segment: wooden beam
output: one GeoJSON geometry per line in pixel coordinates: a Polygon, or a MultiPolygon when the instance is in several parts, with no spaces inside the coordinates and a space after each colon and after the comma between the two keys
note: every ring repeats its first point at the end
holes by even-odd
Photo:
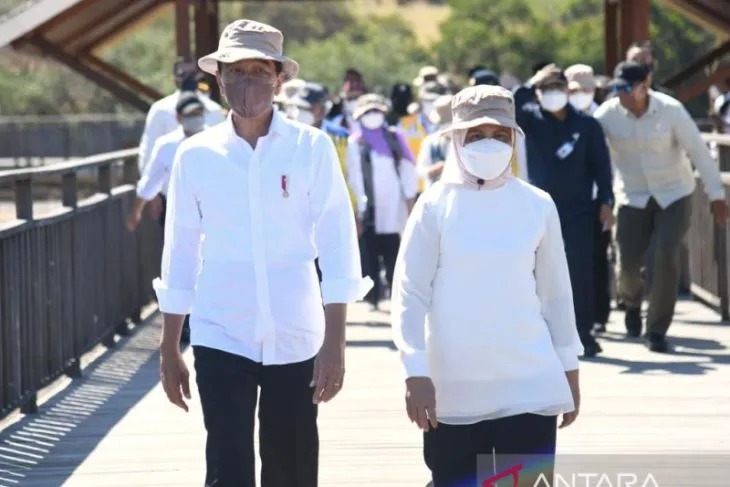
{"type": "Polygon", "coordinates": [[[127,32],[138,27],[154,21],[158,14],[164,15],[163,7],[169,5],[169,0],[158,0],[147,5],[143,8],[121,22],[115,24],[115,28],[93,39],[92,41],[81,47],[81,50],[90,51],[97,51],[104,48],[105,45],[112,43],[123,36],[127,32]]]}
{"type": "Polygon", "coordinates": [[[620,17],[621,27],[620,29],[621,59],[623,59],[630,45],[635,42],[649,40],[649,13],[650,9],[649,0],[621,0],[620,7],[620,17]]]}
{"type": "Polygon", "coordinates": [[[86,20],[86,23],[74,31],[59,39],[54,40],[54,43],[63,46],[67,48],[69,44],[88,34],[93,29],[118,16],[130,8],[130,4],[135,4],[127,0],[116,5],[116,8],[104,10],[97,18],[86,19],[86,16],[83,16],[86,20]]]}
{"type": "Polygon", "coordinates": [[[725,41],[725,42],[700,58],[687,67],[664,82],[663,85],[669,88],[674,88],[714,62],[722,58],[725,54],[730,53],[730,41],[725,41]]]}
{"type": "Polygon", "coordinates": [[[710,86],[721,82],[730,77],[730,63],[718,69],[713,73],[698,80],[688,86],[677,91],[677,99],[682,102],[685,103],[695,97],[705,93],[710,86]]]}
{"type": "Polygon", "coordinates": [[[176,40],[177,56],[186,58],[186,59],[191,57],[190,26],[189,0],[177,0],[175,3],[175,14],[176,40]]]}
{"type": "Polygon", "coordinates": [[[618,28],[619,24],[618,16],[619,10],[619,4],[618,0],[604,0],[604,32],[605,74],[612,77],[615,66],[619,63],[622,57],[620,53],[619,34],[618,28]]]}
{"type": "Polygon", "coordinates": [[[134,92],[121,85],[111,78],[93,69],[76,57],[64,51],[41,36],[37,36],[30,40],[38,49],[47,54],[108,91],[123,101],[146,113],[149,110],[150,104],[141,98],[134,92]]]}
{"type": "Polygon", "coordinates": [[[148,97],[157,100],[163,97],[161,93],[138,80],[129,74],[89,53],[85,53],[79,58],[109,75],[112,78],[122,82],[137,92],[139,92],[148,97]]]}
{"type": "MultiPolygon", "coordinates": [[[[195,4],[195,54],[197,59],[216,50],[219,36],[219,30],[218,26],[219,20],[217,0],[198,0],[195,4]]],[[[217,83],[215,77],[206,74],[206,80],[210,89],[209,97],[215,101],[220,102],[220,95],[217,83]]]]}

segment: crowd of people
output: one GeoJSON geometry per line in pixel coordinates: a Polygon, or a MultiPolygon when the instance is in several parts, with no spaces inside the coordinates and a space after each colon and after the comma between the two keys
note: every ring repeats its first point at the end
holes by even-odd
{"type": "Polygon", "coordinates": [[[611,78],[596,75],[590,66],[538,63],[525,83],[476,65],[460,87],[454,76],[425,65],[411,82],[395,83],[388,96],[369,90],[362,72],[348,68],[338,92],[330,93],[320,82],[298,78],[299,65],[282,53],[283,35],[273,27],[243,19],[225,28],[217,51],[193,63],[182,60],[174,67],[179,90],[152,106],[140,149],[141,177],[127,227],[134,231],[147,204],[165,228],[163,268],[155,287],[164,317],[161,376],[169,400],[187,410],[187,369],[177,346],[189,322],[207,435],[207,486],[254,485],[253,421],[259,387],[263,486],[316,486],[317,458],[316,405],[334,397],[343,385],[345,304],[363,299],[375,310],[390,298],[392,331],[406,372],[407,416],[424,430],[424,455],[436,487],[461,486],[476,470],[475,457],[487,453],[554,455],[558,415],[567,427],[579,412],[578,356],[593,357],[603,351],[596,337],[605,330],[611,308],[609,246],[616,250],[616,298],[625,310],[626,337],[642,337],[651,352],[671,352],[667,337],[679,291],[681,248],[688,229],[695,177],[686,155],[699,172],[718,225],[727,219],[724,187],[717,167],[685,107],[654,84],[655,60],[650,43],[633,44],[611,78]],[[215,77],[230,110],[228,114],[196,85],[197,68],[215,77]],[[648,293],[644,288],[644,267],[654,276],[648,293]],[[645,327],[641,307],[646,295],[649,303],[645,327]]]}

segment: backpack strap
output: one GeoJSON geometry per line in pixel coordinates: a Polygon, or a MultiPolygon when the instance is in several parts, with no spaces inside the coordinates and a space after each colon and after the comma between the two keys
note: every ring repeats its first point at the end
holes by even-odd
{"type": "Polygon", "coordinates": [[[374,195],[373,172],[371,154],[371,148],[361,135],[357,140],[360,149],[361,165],[361,169],[363,177],[363,187],[367,200],[366,210],[363,216],[363,225],[367,227],[373,227],[375,223],[374,206],[374,195]]]}

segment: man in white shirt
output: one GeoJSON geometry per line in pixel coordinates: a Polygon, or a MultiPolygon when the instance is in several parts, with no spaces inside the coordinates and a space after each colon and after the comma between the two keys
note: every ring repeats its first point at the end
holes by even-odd
{"type": "Polygon", "coordinates": [[[381,258],[384,266],[388,290],[392,284],[394,268],[400,242],[400,236],[416,197],[418,186],[418,179],[414,159],[403,134],[398,130],[387,125],[386,118],[388,107],[384,98],[376,94],[368,94],[359,98],[353,117],[358,125],[355,133],[349,137],[346,159],[347,171],[350,186],[356,195],[358,220],[362,226],[361,248],[363,269],[374,282],[374,287],[365,298],[375,310],[385,297],[385,291],[380,280],[381,258]]]}
{"type": "MultiPolygon", "coordinates": [[[[179,126],[176,118],[175,107],[181,92],[186,91],[197,91],[197,82],[195,78],[196,69],[195,64],[181,57],[175,64],[173,70],[176,88],[175,92],[153,103],[148,111],[139,147],[139,158],[138,162],[140,174],[151,159],[153,149],[158,138],[173,131],[179,126]]],[[[197,92],[206,107],[206,125],[211,126],[224,121],[225,117],[222,107],[203,93],[197,92]]],[[[162,212],[162,204],[161,199],[154,199],[148,205],[149,214],[157,219],[162,212]]]]}
{"type": "Polygon", "coordinates": [[[616,173],[616,194],[617,216],[616,239],[618,247],[618,294],[627,307],[625,321],[627,336],[638,337],[642,331],[641,307],[643,295],[643,283],[641,272],[650,243],[654,240],[653,274],[647,321],[646,345],[652,352],[667,352],[670,348],[666,340],[666,334],[671,324],[676,303],[680,276],[680,245],[690,226],[692,196],[696,186],[694,172],[685,155],[691,160],[701,177],[717,224],[724,225],[728,211],[722,179],[716,163],[711,158],[697,126],[682,104],[674,98],[651,89],[647,65],[625,61],[616,68],[613,86],[618,95],[602,104],[594,114],[601,124],[608,140],[616,173]]]}
{"type": "Polygon", "coordinates": [[[137,195],[127,221],[127,226],[130,231],[135,231],[141,220],[143,208],[159,194],[161,196],[163,205],[160,223],[164,229],[165,219],[165,205],[172,164],[178,147],[183,140],[205,129],[205,107],[202,101],[195,93],[185,92],[180,95],[176,108],[177,119],[179,124],[177,129],[159,138],[154,147],[150,163],[145,166],[144,171],[137,185],[137,195]]]}
{"type": "Polygon", "coordinates": [[[201,69],[215,76],[231,110],[228,120],[183,142],[176,155],[170,185],[161,279],[154,281],[165,323],[161,343],[161,379],[169,400],[187,411],[186,398],[190,398],[187,369],[177,344],[185,313],[189,312],[197,381],[207,433],[206,454],[206,485],[220,487],[253,487],[256,483],[254,428],[258,397],[262,487],[317,487],[318,467],[317,404],[333,399],[343,385],[346,303],[361,299],[370,287],[360,270],[355,223],[335,149],[329,137],[319,130],[291,120],[273,109],[273,99],[284,81],[296,77],[298,64],[282,54],[283,36],[279,29],[251,20],[237,20],[223,30],[217,51],[198,60],[201,69]],[[313,260],[318,256],[323,275],[321,290],[313,260]]]}

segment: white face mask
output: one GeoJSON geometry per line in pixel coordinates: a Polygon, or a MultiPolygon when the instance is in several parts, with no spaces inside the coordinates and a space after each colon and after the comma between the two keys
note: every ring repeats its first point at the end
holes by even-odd
{"type": "Polygon", "coordinates": [[[568,102],[568,96],[566,92],[559,90],[549,90],[544,92],[539,92],[539,100],[542,107],[549,112],[557,112],[565,108],[568,102]]]}
{"type": "Polygon", "coordinates": [[[355,109],[357,104],[356,100],[350,100],[344,102],[343,109],[344,113],[351,116],[355,109]]]}
{"type": "Polygon", "coordinates": [[[360,118],[360,122],[363,127],[370,130],[375,130],[380,128],[384,125],[385,121],[385,117],[383,113],[377,111],[373,111],[365,114],[360,118]]]}
{"type": "Polygon", "coordinates": [[[508,168],[512,158],[513,152],[513,147],[506,143],[493,139],[482,139],[467,144],[462,147],[457,147],[458,155],[467,171],[475,177],[488,181],[496,179],[504,173],[508,168]]]}
{"type": "Polygon", "coordinates": [[[422,102],[421,103],[421,110],[422,114],[428,117],[432,112],[433,108],[433,102],[429,101],[424,101],[422,102]]]}
{"type": "Polygon", "coordinates": [[[199,132],[203,130],[205,125],[205,115],[197,115],[193,116],[181,117],[180,122],[182,126],[185,133],[190,134],[194,134],[199,132]]]}
{"type": "Polygon", "coordinates": [[[298,121],[307,125],[313,125],[315,122],[315,118],[312,112],[308,110],[301,110],[298,112],[297,119],[298,121]]]}
{"type": "Polygon", "coordinates": [[[285,107],[284,112],[287,118],[294,120],[297,120],[300,112],[299,108],[295,106],[290,105],[285,107]]]}
{"type": "Polygon", "coordinates": [[[574,108],[579,111],[585,111],[589,109],[592,104],[595,96],[591,93],[581,92],[577,92],[569,95],[569,101],[574,108]]]}

